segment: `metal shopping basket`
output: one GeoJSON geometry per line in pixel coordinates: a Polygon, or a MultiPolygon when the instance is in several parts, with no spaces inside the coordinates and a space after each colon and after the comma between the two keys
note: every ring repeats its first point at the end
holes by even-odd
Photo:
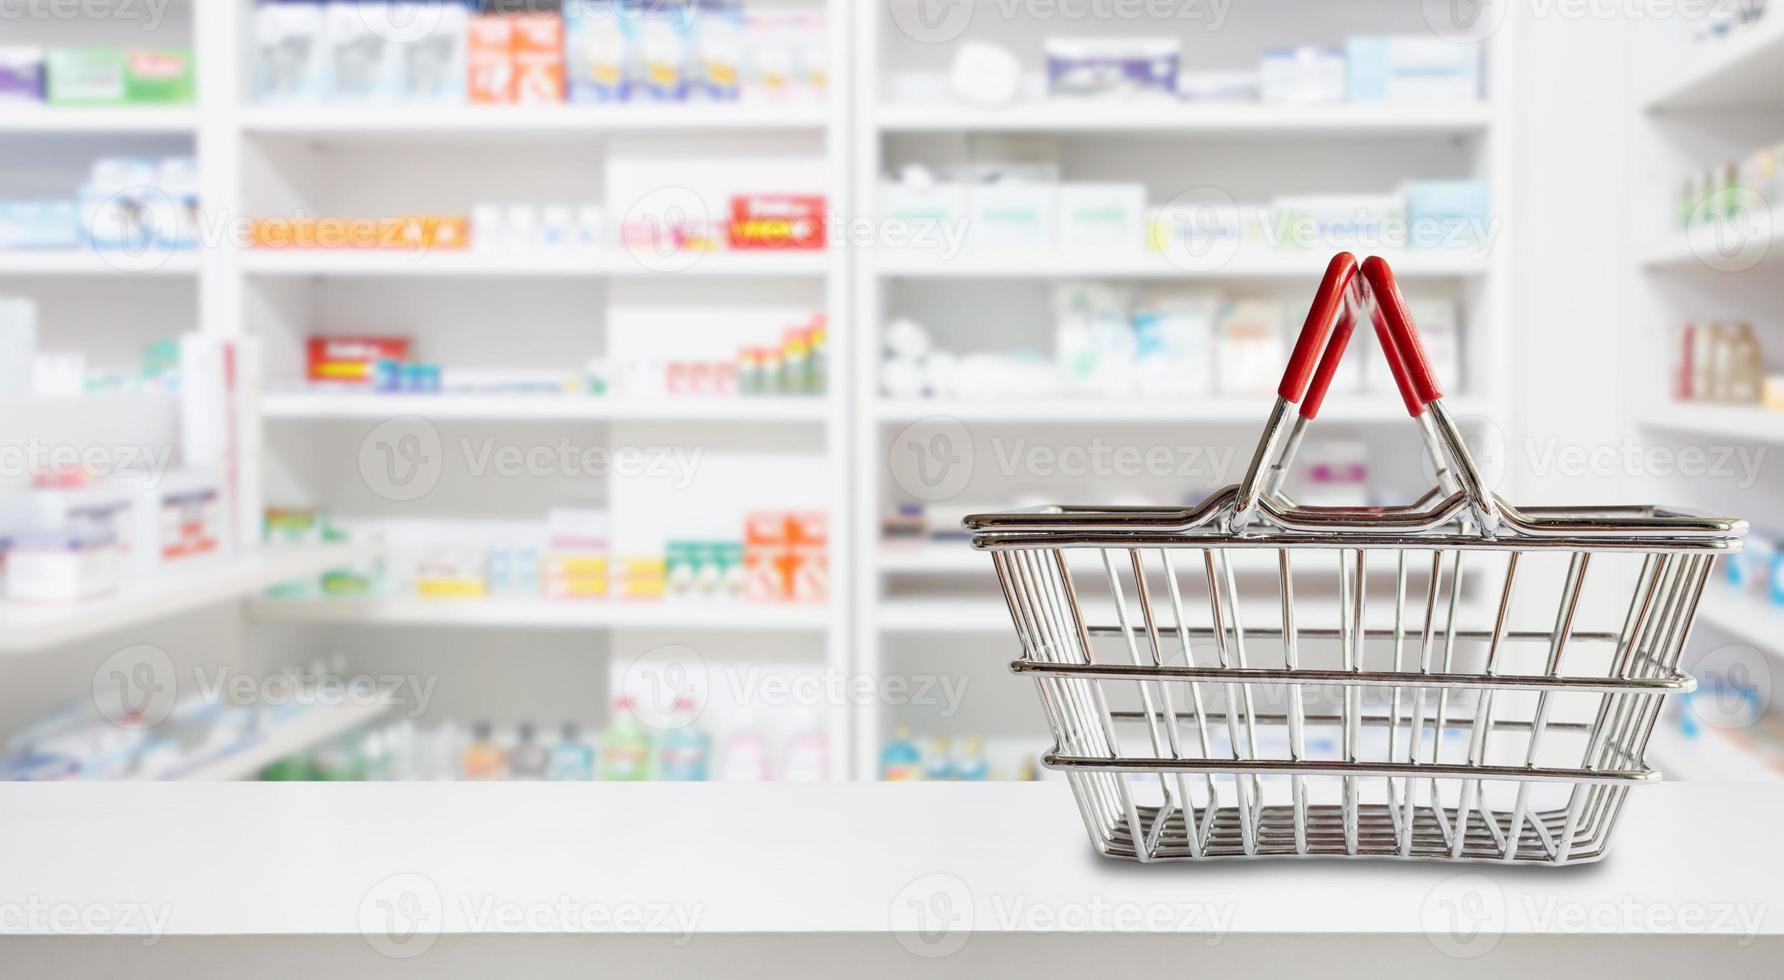
{"type": "Polygon", "coordinates": [[[1678,662],[1714,557],[1738,549],[1745,522],[1652,507],[1517,508],[1487,490],[1437,386],[1387,263],[1341,253],[1330,263],[1293,352],[1245,480],[1188,509],[1060,506],[966,518],[974,549],[990,552],[1023,650],[1012,669],[1033,677],[1056,742],[1043,764],[1066,775],[1094,845],[1105,855],[1143,861],[1264,856],[1386,857],[1566,864],[1601,859],[1630,786],[1659,779],[1642,758],[1665,695],[1694,688],[1678,662]],[[1410,507],[1298,506],[1281,489],[1289,464],[1333,377],[1358,319],[1367,315],[1436,471],[1437,485],[1410,507]]]}

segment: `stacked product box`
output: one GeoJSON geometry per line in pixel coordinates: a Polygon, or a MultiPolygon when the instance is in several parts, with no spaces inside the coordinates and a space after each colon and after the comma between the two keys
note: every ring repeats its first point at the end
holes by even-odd
{"type": "Polygon", "coordinates": [[[74,106],[177,105],[192,104],[195,90],[194,58],[191,50],[178,48],[159,49],[108,47],[60,47],[0,46],[0,101],[46,102],[53,105],[74,106]]]}
{"type": "Polygon", "coordinates": [[[827,89],[825,19],[821,10],[750,9],[735,0],[570,0],[535,4],[518,0],[260,0],[253,19],[257,99],[263,103],[417,103],[498,105],[556,103],[784,101],[821,98],[827,89]]]}

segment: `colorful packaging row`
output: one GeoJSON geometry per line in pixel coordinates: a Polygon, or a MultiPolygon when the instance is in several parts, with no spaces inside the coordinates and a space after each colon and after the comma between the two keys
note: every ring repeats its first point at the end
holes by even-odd
{"type": "Polygon", "coordinates": [[[1759,148],[1740,160],[1691,174],[1682,182],[1678,203],[1677,224],[1682,229],[1710,227],[1729,222],[1769,221],[1770,202],[1784,201],[1784,142],[1759,148]]]}
{"type": "Polygon", "coordinates": [[[1745,321],[1730,325],[1712,322],[1702,326],[1688,324],[1679,330],[1674,360],[1674,395],[1679,400],[1763,406],[1772,410],[1784,410],[1784,375],[1766,373],[1764,353],[1751,325],[1745,321]]]}
{"type": "Polygon", "coordinates": [[[193,53],[188,49],[149,49],[89,47],[49,48],[9,45],[0,47],[0,104],[9,101],[45,102],[62,106],[178,105],[193,103],[195,86],[193,53]]]}
{"type": "Polygon", "coordinates": [[[1469,181],[1416,181],[1388,194],[1302,195],[1260,204],[1235,203],[1215,196],[1149,208],[1143,184],[1061,182],[1032,175],[986,182],[936,181],[918,167],[880,188],[881,218],[908,230],[912,248],[964,252],[1151,250],[1197,257],[1219,255],[1222,248],[1305,249],[1326,252],[1342,249],[1479,248],[1490,244],[1494,228],[1487,185],[1469,181]]]}
{"type": "MultiPolygon", "coordinates": [[[[568,207],[550,207],[538,210],[523,205],[500,209],[480,205],[471,215],[331,216],[269,217],[252,220],[249,230],[249,245],[267,249],[484,249],[494,252],[566,249],[597,250],[613,243],[599,209],[583,208],[575,219],[568,207]]],[[[728,217],[717,224],[678,208],[674,214],[638,213],[618,229],[619,246],[662,254],[727,248],[735,250],[822,250],[828,243],[825,197],[817,195],[755,193],[732,196],[728,217]]]]}
{"type": "Polygon", "coordinates": [[[402,394],[439,393],[477,395],[552,396],[598,396],[612,394],[643,398],[791,397],[824,395],[828,385],[827,317],[815,313],[807,323],[785,330],[778,346],[746,346],[730,361],[634,359],[616,364],[599,358],[589,360],[580,374],[543,370],[459,369],[414,360],[410,338],[387,336],[311,336],[306,343],[305,382],[309,389],[402,394]]]}
{"type": "Polygon", "coordinates": [[[138,255],[150,249],[191,250],[200,242],[198,174],[194,157],[176,157],[104,157],[97,159],[73,199],[0,199],[0,250],[64,250],[85,248],[138,255]]]}
{"type": "Polygon", "coordinates": [[[116,369],[97,370],[89,367],[85,353],[77,350],[46,351],[39,348],[39,308],[35,299],[0,295],[0,396],[32,396],[66,398],[89,394],[117,392],[168,392],[177,391],[180,365],[180,342],[164,337],[143,346],[135,371],[116,369]]]}
{"type": "Polygon", "coordinates": [[[881,748],[879,779],[886,781],[983,781],[995,779],[1034,780],[1039,776],[1033,757],[1024,756],[1009,772],[996,770],[986,757],[983,737],[973,734],[960,739],[957,746],[949,735],[939,735],[930,739],[927,750],[912,736],[908,727],[901,725],[895,729],[893,738],[881,748]]]}
{"type": "MultiPolygon", "coordinates": [[[[293,583],[269,591],[285,599],[327,595],[379,593],[434,599],[540,598],[550,600],[622,600],[699,599],[780,603],[825,601],[829,584],[827,517],[819,511],[755,510],[746,513],[741,538],[668,538],[662,554],[613,554],[608,512],[593,508],[554,508],[540,524],[464,524],[416,527],[374,526],[353,529],[352,534],[380,544],[385,557],[364,568],[333,569],[316,582],[293,583]]],[[[317,507],[268,508],[264,532],[268,543],[295,544],[347,539],[350,532],[334,526],[317,507]]]]}
{"type": "Polygon", "coordinates": [[[36,603],[71,603],[114,593],[125,578],[140,578],[222,553],[225,533],[220,474],[201,469],[178,469],[159,474],[146,471],[90,480],[77,469],[41,479],[54,480],[7,498],[0,508],[0,565],[7,600],[36,603]]]}
{"type": "Polygon", "coordinates": [[[1044,42],[1048,95],[1055,98],[1131,98],[1251,100],[1282,104],[1377,103],[1452,103],[1479,100],[1481,92],[1480,47],[1453,43],[1431,35],[1356,36],[1340,46],[1271,47],[1262,54],[1257,72],[1182,71],[1181,42],[1171,38],[1049,38],[1044,42]]]}
{"type": "MultiPolygon", "coordinates": [[[[1250,395],[1274,389],[1288,352],[1294,313],[1275,297],[1229,296],[1207,289],[1136,290],[1107,282],[1064,283],[1054,289],[1053,349],[962,354],[940,348],[929,329],[909,318],[894,319],[883,331],[880,389],[892,398],[1125,397],[1178,398],[1203,394],[1250,395]]],[[[1456,303],[1449,299],[1416,295],[1407,301],[1437,375],[1458,390],[1464,385],[1456,303]]],[[[1390,396],[1396,389],[1371,337],[1363,336],[1332,382],[1332,392],[1390,396]]]]}
{"type": "Polygon", "coordinates": [[[254,19],[258,99],[265,103],[423,103],[476,105],[699,101],[710,102],[819,100],[827,90],[825,19],[822,10],[749,9],[734,0],[566,0],[544,3],[511,3],[489,0],[261,0],[254,19]]]}

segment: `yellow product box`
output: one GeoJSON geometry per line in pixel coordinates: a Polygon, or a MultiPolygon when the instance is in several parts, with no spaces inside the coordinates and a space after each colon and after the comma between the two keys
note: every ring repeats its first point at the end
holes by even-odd
{"type": "Polygon", "coordinates": [[[479,578],[424,578],[416,578],[415,588],[420,597],[434,599],[486,599],[488,590],[485,581],[479,578]]]}

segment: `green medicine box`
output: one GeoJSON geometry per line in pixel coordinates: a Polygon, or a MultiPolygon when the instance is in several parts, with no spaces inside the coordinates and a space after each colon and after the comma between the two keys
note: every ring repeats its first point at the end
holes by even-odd
{"type": "Polygon", "coordinates": [[[194,99],[194,59],[191,49],[51,48],[46,59],[46,100],[52,104],[74,106],[158,105],[191,104],[194,99]]]}

